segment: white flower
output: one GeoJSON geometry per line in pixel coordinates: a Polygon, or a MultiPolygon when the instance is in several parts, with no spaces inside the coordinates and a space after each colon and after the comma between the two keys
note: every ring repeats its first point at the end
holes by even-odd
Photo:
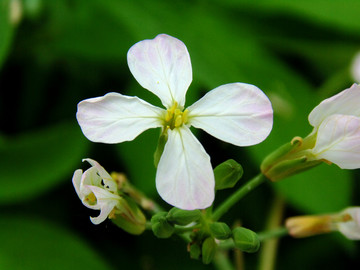
{"type": "Polygon", "coordinates": [[[160,195],[166,202],[179,208],[189,210],[206,208],[212,204],[214,197],[214,177],[209,155],[205,151],[200,143],[191,132],[189,127],[193,126],[202,129],[219,139],[240,146],[247,146],[259,143],[265,139],[271,131],[273,113],[270,101],[261,90],[252,85],[241,83],[234,83],[221,86],[211,91],[198,101],[184,110],[186,92],[192,80],[192,69],[189,55],[186,47],[180,40],[162,33],[153,39],[141,41],[131,47],[128,53],[128,64],[131,72],[140,85],[158,96],[166,109],[158,108],[136,97],[125,96],[117,93],[109,93],[102,97],[87,99],[78,104],[77,118],[84,134],[90,141],[108,143],[119,143],[132,140],[147,129],[161,127],[163,134],[167,135],[167,141],[158,165],[156,177],[156,186],[160,195]]]}
{"type": "Polygon", "coordinates": [[[76,170],[74,173],[72,181],[77,194],[84,205],[88,208],[101,211],[99,217],[90,217],[93,224],[98,224],[104,221],[108,217],[110,213],[115,207],[119,205],[121,199],[117,191],[117,184],[105,170],[101,165],[94,160],[90,159],[83,159],[88,162],[93,166],[84,172],[80,169],[76,170]]]}
{"type": "Polygon", "coordinates": [[[341,213],[342,219],[342,221],[336,223],[337,229],[345,236],[349,239],[354,240],[360,240],[360,207],[351,207],[346,209],[341,213]]]}
{"type": "Polygon", "coordinates": [[[323,101],[316,107],[312,111],[309,116],[309,122],[314,128],[312,135],[316,135],[316,142],[314,147],[312,153],[316,159],[323,159],[334,163],[343,169],[353,169],[360,168],[360,85],[354,84],[353,86],[345,90],[334,96],[323,101]]]}

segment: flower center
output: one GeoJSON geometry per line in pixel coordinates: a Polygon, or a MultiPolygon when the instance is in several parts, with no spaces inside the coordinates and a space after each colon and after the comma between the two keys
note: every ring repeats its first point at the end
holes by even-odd
{"type": "Polygon", "coordinates": [[[97,199],[95,195],[93,194],[95,193],[91,193],[85,197],[85,201],[86,201],[91,205],[95,205],[97,203],[97,199]]]}
{"type": "Polygon", "coordinates": [[[178,103],[176,102],[174,102],[173,106],[168,109],[167,110],[167,111],[164,118],[164,125],[165,129],[169,128],[172,130],[175,128],[177,128],[187,123],[188,119],[188,110],[182,111],[178,108],[178,103]]]}

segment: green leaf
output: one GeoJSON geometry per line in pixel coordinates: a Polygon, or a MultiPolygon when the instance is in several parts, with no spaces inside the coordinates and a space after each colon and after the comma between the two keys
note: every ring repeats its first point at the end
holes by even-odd
{"type": "Polygon", "coordinates": [[[87,244],[74,234],[46,221],[22,216],[20,217],[2,216],[0,223],[0,269],[6,269],[19,270],[28,269],[45,270],[50,269],[54,270],[73,269],[87,269],[85,270],[111,269],[109,265],[91,248],[87,244]]]}
{"type": "Polygon", "coordinates": [[[0,142],[0,169],[1,173],[0,184],[0,203],[9,203],[26,200],[43,192],[65,181],[71,182],[72,172],[81,164],[81,160],[84,156],[88,148],[88,143],[82,134],[79,127],[73,123],[64,122],[42,130],[25,134],[11,138],[3,138],[0,142]]]}
{"type": "Polygon", "coordinates": [[[351,205],[352,189],[353,188],[350,171],[342,170],[335,165],[328,165],[324,164],[310,170],[289,178],[280,181],[274,184],[275,188],[282,193],[290,204],[305,213],[313,214],[330,213],[339,211],[351,205]]]}
{"type": "Polygon", "coordinates": [[[252,9],[254,12],[259,11],[274,14],[274,13],[300,17],[314,22],[320,24],[324,24],[332,27],[336,29],[340,29],[348,31],[357,32],[360,30],[360,22],[358,18],[360,10],[360,2],[356,0],[330,0],[332,1],[324,0],[299,0],[295,1],[281,0],[264,0],[260,1],[242,0],[227,0],[220,2],[232,8],[236,7],[239,9],[252,9]]]}
{"type": "Polygon", "coordinates": [[[0,6],[0,68],[6,58],[11,42],[13,33],[13,26],[11,25],[10,18],[10,1],[8,0],[3,0],[5,1],[1,1],[0,6]]]}

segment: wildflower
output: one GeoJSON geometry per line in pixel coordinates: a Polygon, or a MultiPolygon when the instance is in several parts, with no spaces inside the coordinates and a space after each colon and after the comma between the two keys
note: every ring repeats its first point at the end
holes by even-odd
{"type": "Polygon", "coordinates": [[[302,216],[292,217],[287,219],[285,225],[288,230],[290,235],[298,238],[311,236],[320,234],[329,233],[333,231],[338,231],[342,234],[349,239],[354,240],[360,240],[360,207],[350,207],[338,213],[327,215],[320,215],[302,216]]]}
{"type": "Polygon", "coordinates": [[[93,166],[84,172],[80,169],[75,171],[72,181],[77,194],[84,205],[88,208],[101,211],[98,217],[90,217],[92,224],[99,224],[108,218],[112,220],[114,224],[128,232],[134,234],[141,234],[145,229],[146,218],[133,200],[124,194],[119,195],[118,184],[100,164],[93,159],[83,159],[93,166]]]}
{"type": "Polygon", "coordinates": [[[214,197],[214,176],[209,156],[190,130],[190,126],[202,129],[219,139],[241,147],[259,143],[267,137],[272,127],[272,110],[271,103],[262,91],[253,85],[238,83],[227,84],[216,88],[208,93],[198,101],[184,110],[186,92],[192,80],[192,69],[189,54],[185,45],[180,40],[162,33],[151,40],[144,40],[131,47],[128,53],[128,64],[131,72],[140,85],[158,96],[166,109],[161,109],[150,104],[137,97],[131,97],[116,93],[109,93],[104,96],[85,100],[78,104],[77,118],[84,134],[90,141],[108,143],[119,143],[132,140],[145,130],[160,127],[162,131],[161,136],[165,138],[165,144],[158,164],[156,176],[156,187],[161,197],[170,204],[182,209],[189,210],[206,208],[212,204],[214,197]]]}
{"type": "Polygon", "coordinates": [[[291,142],[286,144],[268,156],[263,162],[261,166],[261,170],[267,177],[273,181],[279,180],[299,172],[313,167],[323,162],[330,164],[333,163],[343,169],[356,169],[360,167],[360,85],[354,84],[350,88],[346,89],[334,96],[323,101],[311,111],[308,118],[310,123],[313,127],[313,131],[305,138],[295,137],[291,142]]]}
{"type": "Polygon", "coordinates": [[[101,211],[99,217],[90,217],[93,224],[98,224],[104,221],[119,203],[121,199],[117,192],[117,184],[105,170],[102,166],[94,160],[90,159],[83,159],[89,163],[93,166],[84,172],[80,169],[76,170],[73,176],[73,184],[77,194],[84,205],[88,208],[101,211]]]}

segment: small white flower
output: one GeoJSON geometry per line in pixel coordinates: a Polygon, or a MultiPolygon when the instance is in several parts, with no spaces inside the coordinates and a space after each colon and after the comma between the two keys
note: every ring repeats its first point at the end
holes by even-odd
{"type": "Polygon", "coordinates": [[[206,208],[212,204],[214,197],[214,177],[209,155],[205,151],[200,143],[191,132],[189,128],[193,126],[204,130],[218,139],[240,146],[247,146],[259,143],[265,139],[271,131],[273,113],[270,101],[262,91],[253,85],[241,83],[234,83],[221,86],[211,91],[198,101],[184,110],[186,92],[192,80],[192,69],[189,54],[185,45],[180,40],[162,33],[154,39],[141,41],[131,47],[128,53],[128,64],[131,72],[140,85],[158,96],[166,109],[158,108],[136,97],[125,96],[117,93],[109,93],[104,96],[85,100],[78,104],[77,119],[85,136],[91,141],[107,143],[119,143],[132,140],[147,129],[161,127],[163,132],[168,138],[157,168],[156,181],[156,186],[160,195],[166,202],[179,208],[189,210],[206,208]]]}
{"type": "Polygon", "coordinates": [[[341,222],[337,222],[336,225],[338,230],[345,236],[349,239],[354,240],[360,240],[360,207],[352,207],[345,209],[341,214],[342,218],[341,222]]]}
{"type": "Polygon", "coordinates": [[[324,159],[336,164],[343,169],[353,169],[360,168],[360,86],[355,84],[351,87],[344,90],[338,94],[321,102],[318,106],[313,109],[309,116],[309,122],[314,128],[312,135],[316,134],[316,142],[312,152],[316,159],[324,159]]]}
{"type": "Polygon", "coordinates": [[[90,159],[83,159],[88,162],[93,166],[84,172],[80,169],[76,170],[74,173],[72,181],[77,194],[84,205],[88,208],[101,211],[99,217],[90,217],[93,224],[98,224],[104,221],[108,217],[110,213],[115,207],[119,205],[121,199],[117,191],[117,184],[105,170],[101,165],[94,160],[90,159]]]}

